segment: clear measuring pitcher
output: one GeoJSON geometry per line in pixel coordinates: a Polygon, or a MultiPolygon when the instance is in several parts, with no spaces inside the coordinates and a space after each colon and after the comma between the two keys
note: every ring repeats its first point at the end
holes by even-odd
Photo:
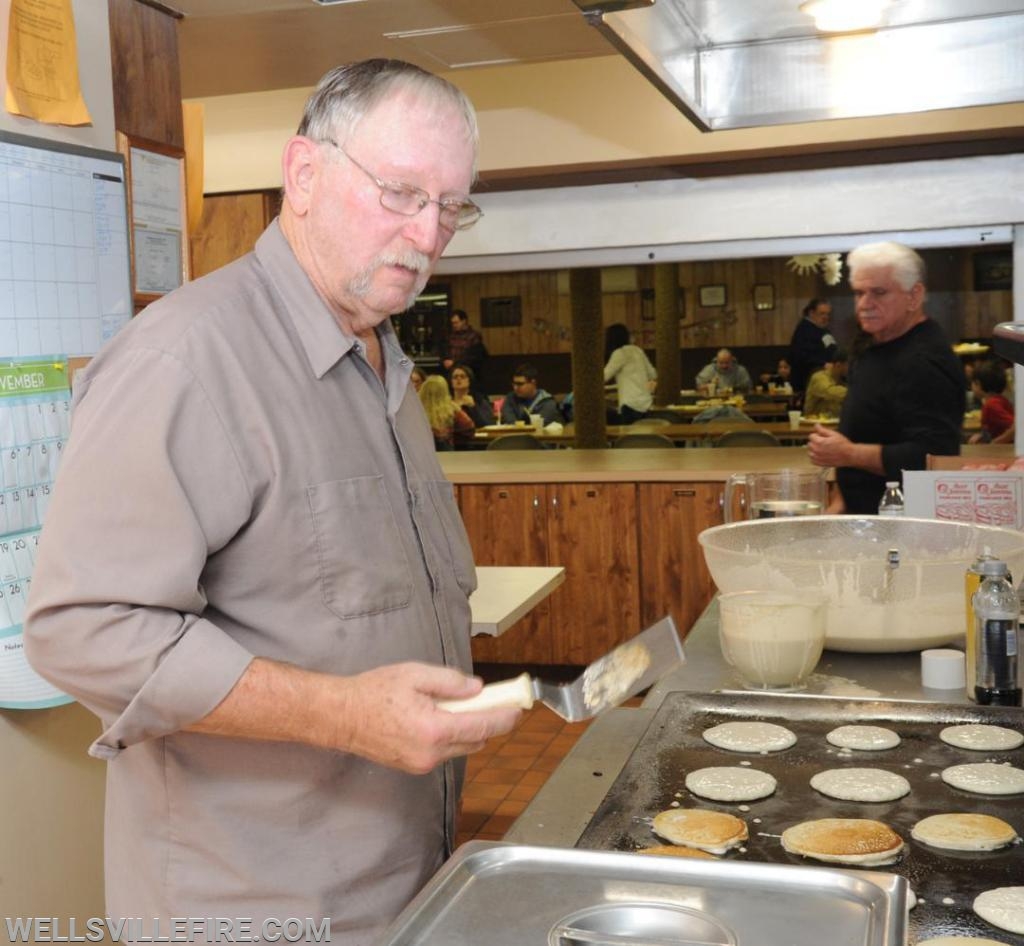
{"type": "Polygon", "coordinates": [[[773,472],[732,474],[725,485],[724,514],[726,524],[738,520],[817,515],[823,514],[827,506],[827,490],[826,471],[822,469],[783,469],[773,472]]]}

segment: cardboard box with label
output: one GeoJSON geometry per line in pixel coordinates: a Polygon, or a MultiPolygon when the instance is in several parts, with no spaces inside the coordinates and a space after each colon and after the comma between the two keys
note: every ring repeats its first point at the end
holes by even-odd
{"type": "Polygon", "coordinates": [[[903,471],[903,484],[906,516],[951,521],[972,522],[985,525],[1024,529],[1024,469],[1006,469],[1010,464],[1005,461],[969,460],[963,457],[929,457],[929,469],[924,471],[903,471]]]}

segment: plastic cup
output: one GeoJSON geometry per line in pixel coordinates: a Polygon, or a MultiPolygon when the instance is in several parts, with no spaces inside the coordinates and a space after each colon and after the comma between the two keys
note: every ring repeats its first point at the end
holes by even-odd
{"type": "Polygon", "coordinates": [[[543,417],[539,414],[534,413],[529,415],[530,422],[534,428],[539,431],[543,428],[543,417]]]}
{"type": "Polygon", "coordinates": [[[795,430],[799,429],[802,415],[800,410],[788,411],[789,426],[791,430],[795,430]]]}
{"type": "Polygon", "coordinates": [[[788,691],[801,689],[820,659],[825,640],[825,598],[814,594],[802,595],[763,591],[751,591],[719,594],[719,636],[723,657],[734,668],[746,689],[788,691]]]}

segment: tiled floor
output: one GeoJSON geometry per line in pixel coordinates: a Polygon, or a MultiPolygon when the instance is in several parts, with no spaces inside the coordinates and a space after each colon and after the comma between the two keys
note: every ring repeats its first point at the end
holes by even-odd
{"type": "MultiPolygon", "coordinates": [[[[491,739],[482,751],[469,757],[457,844],[472,840],[500,840],[586,729],[590,721],[567,723],[544,706],[539,704],[525,714],[519,726],[508,735],[491,739]]],[[[635,698],[626,705],[638,705],[640,701],[635,698]]]]}

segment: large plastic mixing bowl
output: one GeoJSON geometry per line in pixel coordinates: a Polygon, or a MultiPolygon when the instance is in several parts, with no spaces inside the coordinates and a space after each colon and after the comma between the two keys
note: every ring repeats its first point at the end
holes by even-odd
{"type": "Polygon", "coordinates": [[[967,567],[984,548],[1007,562],[1016,583],[1024,576],[1024,532],[965,523],[921,519],[881,517],[815,516],[744,521],[707,529],[698,535],[710,573],[721,592],[755,590],[823,593],[828,601],[826,616],[826,648],[857,652],[888,652],[918,650],[962,640],[966,626],[964,574],[967,567]]]}

